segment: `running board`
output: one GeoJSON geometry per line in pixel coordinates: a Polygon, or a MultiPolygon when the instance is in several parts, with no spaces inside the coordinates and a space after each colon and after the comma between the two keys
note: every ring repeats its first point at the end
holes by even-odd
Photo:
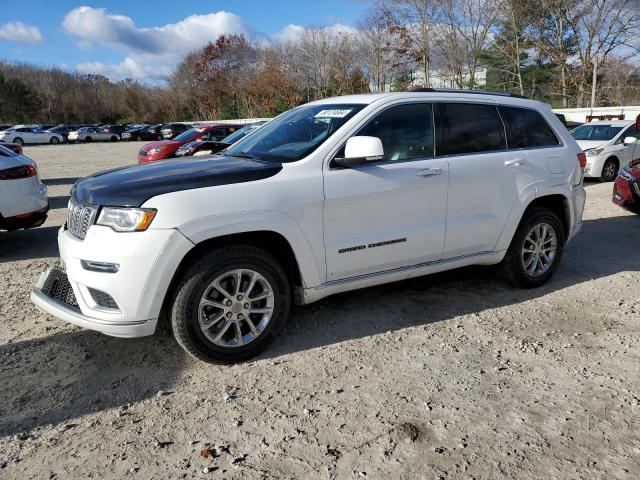
{"type": "Polygon", "coordinates": [[[400,267],[380,272],[376,272],[327,282],[319,286],[305,289],[300,287],[295,290],[295,300],[297,304],[309,304],[331,295],[338,293],[404,280],[409,278],[422,276],[472,265],[492,265],[500,262],[506,252],[487,252],[482,252],[404,267],[400,267]]]}

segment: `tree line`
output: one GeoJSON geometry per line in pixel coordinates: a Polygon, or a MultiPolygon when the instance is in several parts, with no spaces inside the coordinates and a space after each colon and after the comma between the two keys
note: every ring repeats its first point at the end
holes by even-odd
{"type": "Polygon", "coordinates": [[[640,104],[640,70],[638,66],[640,38],[640,3],[635,0],[383,0],[372,5],[355,27],[307,28],[293,39],[256,44],[240,35],[221,36],[186,56],[163,85],[146,85],[133,80],[114,81],[100,75],[88,75],[21,64],[0,63],[0,121],[12,123],[156,122],[179,120],[268,117],[305,102],[329,96],[424,87],[476,88],[516,93],[547,102],[556,108],[640,104]]]}

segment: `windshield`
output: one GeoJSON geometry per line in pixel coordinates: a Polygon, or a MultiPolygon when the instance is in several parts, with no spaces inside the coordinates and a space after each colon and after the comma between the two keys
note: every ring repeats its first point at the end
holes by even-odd
{"type": "Polygon", "coordinates": [[[197,129],[193,128],[188,130],[187,130],[174,138],[173,140],[181,142],[191,140],[204,131],[203,129],[197,129]]]}
{"type": "Polygon", "coordinates": [[[228,144],[230,145],[236,142],[250,133],[256,130],[262,126],[262,124],[257,125],[250,125],[242,128],[222,139],[220,143],[228,144]]]}
{"type": "Polygon", "coordinates": [[[338,129],[367,105],[360,104],[325,104],[319,105],[305,106],[293,109],[268,123],[251,135],[239,141],[227,150],[227,156],[246,156],[281,162],[292,162],[302,159],[314,151],[338,129]]]}
{"type": "Polygon", "coordinates": [[[614,126],[607,124],[586,124],[578,127],[571,131],[571,133],[575,140],[604,141],[611,140],[621,131],[623,127],[614,126]]]}

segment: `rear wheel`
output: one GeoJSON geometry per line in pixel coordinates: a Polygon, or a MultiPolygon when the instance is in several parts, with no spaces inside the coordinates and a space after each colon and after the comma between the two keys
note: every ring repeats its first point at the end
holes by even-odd
{"type": "Polygon", "coordinates": [[[92,137],[88,136],[86,137],[85,138],[85,142],[92,142],[92,137]]]}
{"type": "Polygon", "coordinates": [[[262,250],[249,246],[233,246],[215,250],[196,260],[185,272],[176,290],[171,309],[171,324],[176,341],[189,353],[196,358],[208,362],[236,362],[246,360],[258,354],[273,340],[288,318],[291,300],[290,288],[286,274],[275,259],[262,250]]]}
{"type": "Polygon", "coordinates": [[[136,136],[136,141],[141,141],[142,140],[141,136],[136,136]]]}
{"type": "Polygon", "coordinates": [[[499,266],[500,273],[512,284],[526,288],[533,288],[541,286],[551,278],[557,269],[562,255],[565,241],[563,227],[556,214],[545,208],[535,207],[527,211],[516,232],[505,257],[499,266]]]}
{"type": "Polygon", "coordinates": [[[605,162],[603,166],[601,175],[600,180],[603,182],[609,182],[614,181],[618,173],[619,166],[617,160],[613,158],[608,158],[605,162]]]}
{"type": "Polygon", "coordinates": [[[17,137],[13,139],[12,143],[17,143],[15,144],[23,145],[24,142],[22,138],[21,137],[17,137]]]}

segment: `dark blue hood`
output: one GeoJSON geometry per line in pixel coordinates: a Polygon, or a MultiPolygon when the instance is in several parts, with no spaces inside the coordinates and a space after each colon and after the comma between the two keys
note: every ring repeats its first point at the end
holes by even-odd
{"type": "Polygon", "coordinates": [[[71,190],[72,197],[80,203],[85,204],[115,206],[138,207],[152,197],[172,192],[254,181],[268,178],[282,171],[282,164],[278,163],[231,157],[215,156],[217,157],[189,158],[178,160],[161,161],[153,163],[115,169],[95,174],[78,181],[71,190]]]}

